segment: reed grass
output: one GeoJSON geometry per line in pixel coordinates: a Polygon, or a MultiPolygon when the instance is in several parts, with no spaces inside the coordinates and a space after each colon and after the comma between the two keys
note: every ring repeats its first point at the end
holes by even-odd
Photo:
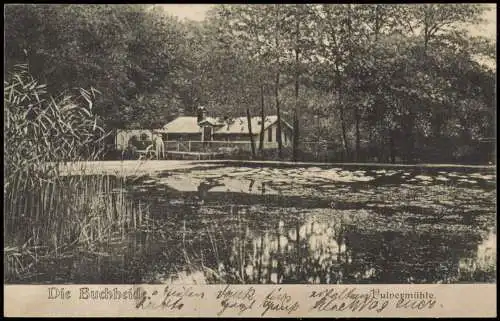
{"type": "Polygon", "coordinates": [[[13,281],[28,278],[37,272],[37,264],[46,259],[52,259],[66,256],[76,249],[86,252],[101,253],[103,246],[115,240],[125,238],[129,231],[142,228],[150,223],[148,210],[127,197],[125,178],[106,175],[87,176],[83,166],[78,176],[65,176],[60,171],[61,163],[98,160],[103,151],[103,140],[107,136],[92,108],[95,90],[87,91],[80,88],[78,96],[66,95],[54,98],[45,91],[45,85],[40,85],[27,71],[27,66],[19,65],[4,81],[5,156],[4,176],[4,259],[5,265],[4,280],[13,281]]]}
{"type": "MultiPolygon", "coordinates": [[[[197,255],[191,252],[189,247],[186,242],[186,238],[190,230],[186,228],[185,220],[180,231],[181,241],[180,251],[183,258],[182,268],[186,268],[191,271],[197,271],[202,273],[207,283],[212,284],[246,284],[244,271],[245,257],[248,253],[248,249],[245,244],[246,244],[248,233],[247,229],[240,228],[241,233],[238,238],[236,250],[238,254],[236,260],[229,266],[225,260],[221,256],[219,252],[217,240],[217,233],[223,238],[223,233],[212,228],[206,227],[206,235],[210,243],[210,248],[215,265],[211,267],[206,264],[203,250],[197,255]]],[[[192,280],[185,280],[188,282],[194,281],[192,280]]],[[[239,217],[238,221],[242,218],[239,217]]]]}
{"type": "Polygon", "coordinates": [[[124,239],[130,231],[135,231],[141,228],[147,228],[151,222],[149,211],[126,195],[124,178],[106,175],[74,176],[46,182],[36,189],[24,190],[18,189],[9,191],[15,193],[17,197],[9,197],[4,205],[9,225],[5,229],[6,248],[4,248],[4,260],[6,264],[7,279],[16,279],[25,274],[43,258],[55,258],[63,256],[77,248],[84,252],[98,253],[112,242],[124,239]]]}

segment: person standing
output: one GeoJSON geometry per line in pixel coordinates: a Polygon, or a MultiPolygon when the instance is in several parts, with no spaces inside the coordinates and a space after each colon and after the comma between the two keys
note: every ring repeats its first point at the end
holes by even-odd
{"type": "Polygon", "coordinates": [[[158,134],[155,139],[155,143],[156,153],[157,159],[160,159],[160,154],[162,159],[165,159],[164,144],[161,134],[158,134]]]}

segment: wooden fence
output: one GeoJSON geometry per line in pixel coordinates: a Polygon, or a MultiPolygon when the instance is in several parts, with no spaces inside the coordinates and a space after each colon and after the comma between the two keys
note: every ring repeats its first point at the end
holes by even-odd
{"type": "MultiPolygon", "coordinates": [[[[237,155],[242,152],[246,153],[251,151],[251,143],[248,141],[192,141],[170,140],[168,141],[164,141],[164,149],[163,154],[156,156],[156,149],[153,145],[146,149],[136,151],[139,156],[150,158],[164,158],[168,154],[172,154],[179,155],[184,154],[189,156],[193,156],[207,154],[219,155],[223,157],[229,157],[237,155]]],[[[313,160],[327,160],[328,148],[326,142],[300,142],[299,147],[300,153],[313,160]]],[[[258,141],[255,144],[256,151],[258,148],[258,141]]],[[[291,148],[287,148],[291,151],[291,148]]]]}
{"type": "Polygon", "coordinates": [[[244,141],[164,141],[165,151],[192,152],[224,152],[241,150],[246,151],[250,151],[251,147],[250,142],[244,141]]]}

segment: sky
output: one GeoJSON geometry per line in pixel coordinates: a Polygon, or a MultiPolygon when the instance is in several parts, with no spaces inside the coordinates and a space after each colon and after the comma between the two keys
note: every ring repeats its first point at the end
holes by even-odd
{"type": "MultiPolygon", "coordinates": [[[[162,4],[163,8],[168,12],[173,15],[175,15],[182,19],[183,18],[200,21],[204,19],[206,12],[214,5],[206,4],[190,4],[186,5],[168,4],[162,4]]],[[[483,35],[488,37],[491,39],[496,39],[496,4],[488,4],[492,9],[485,14],[486,23],[480,26],[474,27],[470,30],[472,35],[483,35]]]]}

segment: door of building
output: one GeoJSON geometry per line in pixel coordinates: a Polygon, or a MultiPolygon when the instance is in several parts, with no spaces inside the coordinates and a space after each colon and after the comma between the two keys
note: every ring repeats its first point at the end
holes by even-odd
{"type": "Polygon", "coordinates": [[[205,141],[211,141],[212,139],[212,127],[210,126],[206,126],[203,128],[204,132],[203,134],[204,140],[205,141]]]}

